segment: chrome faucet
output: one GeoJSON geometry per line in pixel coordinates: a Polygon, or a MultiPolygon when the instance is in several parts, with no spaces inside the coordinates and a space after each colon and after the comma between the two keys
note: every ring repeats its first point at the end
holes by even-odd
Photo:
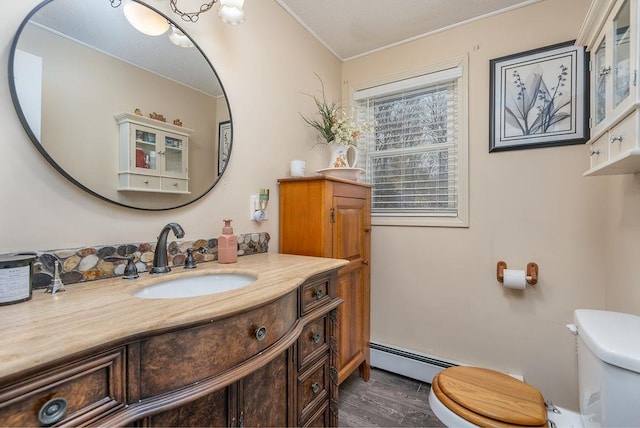
{"type": "Polygon", "coordinates": [[[166,273],[171,271],[171,269],[168,265],[167,254],[167,239],[170,229],[178,239],[184,237],[184,232],[181,226],[176,223],[169,223],[162,229],[158,238],[154,255],[153,265],[149,273],[166,273]]]}

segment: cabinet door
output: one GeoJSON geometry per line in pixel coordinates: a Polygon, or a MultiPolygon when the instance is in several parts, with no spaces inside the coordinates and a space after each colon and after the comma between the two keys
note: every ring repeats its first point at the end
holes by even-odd
{"type": "Polygon", "coordinates": [[[289,415],[293,408],[289,401],[293,394],[289,389],[289,378],[292,369],[289,356],[291,351],[285,351],[268,364],[245,377],[238,383],[238,407],[240,412],[237,426],[266,427],[280,427],[291,426],[292,420],[289,415]]]}
{"type": "Polygon", "coordinates": [[[159,143],[160,137],[157,130],[140,125],[131,125],[131,141],[135,142],[130,146],[133,151],[131,158],[133,162],[134,171],[147,174],[158,174],[158,169],[157,156],[159,149],[159,143]]]}
{"type": "MultiPolygon", "coordinates": [[[[335,222],[333,231],[334,257],[348,260],[349,264],[342,268],[339,274],[338,287],[338,296],[344,300],[338,311],[339,335],[339,382],[343,381],[349,374],[365,360],[368,360],[366,337],[368,325],[368,298],[366,284],[366,272],[369,256],[366,240],[365,229],[368,212],[365,199],[341,197],[334,197],[335,222]]],[[[363,377],[368,378],[367,367],[363,377]]]]}
{"type": "Polygon", "coordinates": [[[159,413],[148,418],[146,425],[154,427],[217,427],[234,426],[232,419],[232,410],[229,409],[229,389],[224,388],[173,409],[159,413]]]}
{"type": "Polygon", "coordinates": [[[164,149],[161,153],[163,158],[163,171],[166,176],[175,177],[186,177],[186,172],[187,145],[185,140],[181,137],[177,135],[164,134],[164,149]]]}
{"type": "Polygon", "coordinates": [[[632,65],[635,59],[631,50],[631,42],[633,39],[632,30],[636,31],[631,25],[631,6],[629,0],[624,0],[614,17],[612,23],[612,67],[611,71],[612,83],[612,105],[613,115],[619,115],[628,105],[631,100],[631,87],[633,82],[633,78],[632,74],[634,69],[632,65]]]}

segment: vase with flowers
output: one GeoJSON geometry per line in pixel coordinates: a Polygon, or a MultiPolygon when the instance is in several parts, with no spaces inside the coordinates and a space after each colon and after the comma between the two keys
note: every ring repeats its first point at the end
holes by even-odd
{"type": "Polygon", "coordinates": [[[310,95],[315,102],[319,117],[312,119],[300,114],[304,121],[318,132],[318,137],[319,143],[327,145],[330,151],[330,155],[329,168],[355,168],[358,159],[357,142],[357,138],[364,133],[371,131],[372,127],[371,123],[356,123],[353,118],[353,109],[346,109],[337,101],[327,102],[325,94],[324,85],[321,79],[320,80],[322,87],[322,96],[320,97],[310,95]]]}

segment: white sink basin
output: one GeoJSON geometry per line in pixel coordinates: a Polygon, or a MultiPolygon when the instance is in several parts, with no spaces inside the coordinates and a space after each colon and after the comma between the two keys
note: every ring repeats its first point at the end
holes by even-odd
{"type": "Polygon", "coordinates": [[[205,295],[209,295],[231,290],[242,288],[256,281],[256,277],[247,274],[227,273],[216,273],[203,275],[172,279],[153,285],[148,286],[135,292],[134,296],[142,298],[155,299],[168,299],[192,297],[205,295]]]}

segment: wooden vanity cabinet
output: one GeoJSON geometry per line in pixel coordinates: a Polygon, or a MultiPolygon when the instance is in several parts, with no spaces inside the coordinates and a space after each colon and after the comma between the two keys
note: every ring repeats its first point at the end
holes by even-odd
{"type": "Polygon", "coordinates": [[[337,426],[337,309],[341,302],[337,295],[337,271],[331,270],[311,277],[297,288],[273,301],[218,319],[206,319],[199,323],[147,334],[115,344],[103,351],[49,363],[34,371],[0,380],[0,426],[199,426],[337,426]],[[44,422],[37,417],[40,410],[50,405],[49,414],[59,410],[59,403],[49,404],[51,399],[64,399],[68,407],[53,419],[44,422]]]}
{"type": "Polygon", "coordinates": [[[293,368],[290,364],[292,348],[279,355],[265,366],[253,372],[236,383],[170,410],[149,416],[138,424],[143,426],[158,427],[194,426],[203,427],[233,427],[254,426],[282,427],[297,425],[293,416],[293,405],[290,400],[293,394],[289,387],[289,377],[293,368]]]}
{"type": "Polygon", "coordinates": [[[338,295],[344,302],[338,310],[339,339],[338,354],[339,384],[358,368],[364,380],[369,380],[370,364],[370,235],[371,227],[370,216],[371,185],[337,178],[319,176],[279,180],[280,253],[347,259],[350,263],[339,271],[338,295]]]}

